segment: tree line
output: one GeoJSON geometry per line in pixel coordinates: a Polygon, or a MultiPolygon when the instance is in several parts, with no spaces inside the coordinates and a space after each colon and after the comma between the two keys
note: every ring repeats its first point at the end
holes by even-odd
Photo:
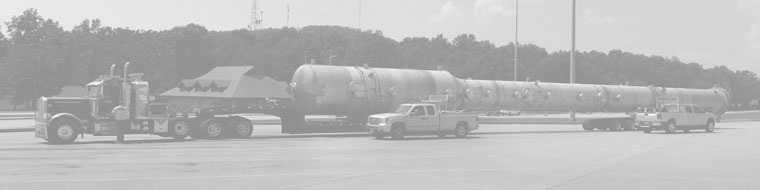
{"type": "MultiPolygon", "coordinates": [[[[182,79],[196,77],[217,66],[253,65],[274,79],[288,81],[297,67],[306,63],[342,65],[368,65],[375,67],[422,69],[444,69],[461,78],[496,80],[513,80],[514,44],[497,46],[486,40],[477,40],[473,34],[462,34],[450,40],[440,35],[431,38],[421,37],[408,37],[398,41],[383,36],[382,32],[334,26],[314,26],[256,30],[210,31],[204,27],[196,24],[175,27],[169,30],[155,31],[103,26],[99,19],[85,20],[70,30],[64,30],[56,20],[43,18],[38,11],[32,7],[5,24],[5,35],[0,31],[0,97],[10,97],[12,104],[32,104],[38,97],[55,95],[66,85],[82,85],[107,72],[110,65],[132,62],[132,71],[145,73],[145,79],[151,82],[153,92],[160,92],[172,88],[182,79]]],[[[649,56],[616,50],[606,52],[591,51],[576,53],[576,82],[591,84],[620,84],[691,88],[708,88],[716,85],[731,90],[732,104],[746,106],[760,95],[760,81],[755,73],[744,70],[732,70],[725,66],[706,68],[697,63],[684,63],[675,57],[649,56]]],[[[569,82],[569,51],[550,52],[534,44],[521,44],[518,48],[518,79],[551,82],[569,82]]]]}

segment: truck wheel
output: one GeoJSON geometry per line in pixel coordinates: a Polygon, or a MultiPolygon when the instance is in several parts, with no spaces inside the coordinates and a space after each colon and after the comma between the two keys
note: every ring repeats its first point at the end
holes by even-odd
{"type": "Polygon", "coordinates": [[[76,140],[78,132],[79,126],[70,121],[64,120],[63,121],[53,122],[48,131],[48,135],[49,137],[48,141],[55,144],[68,144],[72,143],[76,140]]]}
{"type": "Polygon", "coordinates": [[[676,127],[675,123],[671,121],[666,124],[667,126],[665,128],[665,132],[668,133],[675,133],[676,129],[676,127]]]}
{"type": "Polygon", "coordinates": [[[622,130],[622,124],[618,121],[613,121],[611,127],[610,125],[609,130],[614,131],[618,131],[622,130]]]}
{"type": "Polygon", "coordinates": [[[197,131],[196,132],[200,138],[213,139],[218,139],[222,136],[223,126],[219,119],[213,118],[209,119],[207,119],[202,122],[199,127],[199,130],[197,131]]]}
{"type": "Polygon", "coordinates": [[[232,134],[230,135],[234,138],[246,138],[250,137],[253,132],[253,126],[251,122],[245,119],[241,118],[236,118],[231,122],[228,128],[229,130],[232,134]]]}
{"type": "Polygon", "coordinates": [[[642,130],[644,133],[651,133],[652,129],[652,126],[650,126],[645,128],[642,130]]]}
{"type": "Polygon", "coordinates": [[[371,135],[373,135],[375,139],[383,139],[384,137],[385,136],[381,133],[379,132],[375,132],[371,135]]]}
{"type": "Polygon", "coordinates": [[[468,129],[467,124],[462,123],[458,123],[455,129],[455,137],[459,138],[463,138],[467,136],[468,132],[468,129]]]}
{"type": "Polygon", "coordinates": [[[190,130],[190,126],[188,122],[184,120],[179,120],[170,125],[169,133],[170,132],[169,136],[170,136],[176,139],[182,139],[186,138],[189,134],[190,130]]]}
{"type": "Polygon", "coordinates": [[[582,125],[583,130],[589,131],[593,131],[594,128],[590,127],[590,124],[588,122],[584,122],[582,125]]]}
{"type": "Polygon", "coordinates": [[[705,130],[705,132],[709,132],[707,133],[713,132],[715,127],[715,123],[711,121],[707,123],[705,130]]]}
{"type": "Polygon", "coordinates": [[[397,140],[403,139],[405,135],[405,131],[404,127],[400,126],[396,126],[391,129],[391,138],[397,140]]]}

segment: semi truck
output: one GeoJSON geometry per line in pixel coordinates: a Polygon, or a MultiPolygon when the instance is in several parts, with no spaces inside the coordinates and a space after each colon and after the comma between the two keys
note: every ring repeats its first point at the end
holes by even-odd
{"type": "MultiPolygon", "coordinates": [[[[118,141],[122,141],[125,134],[144,133],[181,139],[188,137],[210,139],[248,137],[253,130],[252,122],[241,115],[253,113],[273,115],[282,119],[282,133],[366,132],[367,128],[367,118],[373,114],[392,112],[401,104],[425,100],[432,95],[447,97],[440,108],[445,111],[464,110],[531,110],[586,112],[633,112],[639,107],[653,107],[658,96],[676,96],[719,115],[725,111],[729,96],[725,90],[719,88],[697,89],[611,85],[548,83],[537,81],[528,82],[461,79],[444,70],[424,70],[381,68],[362,66],[334,66],[305,64],[296,69],[290,81],[278,81],[268,77],[266,73],[252,66],[217,67],[197,78],[178,81],[177,85],[156,97],[150,96],[148,82],[140,80],[140,74],[130,74],[126,64],[120,77],[113,72],[114,66],[110,75],[102,76],[87,85],[89,95],[79,98],[41,97],[38,110],[35,129],[37,136],[51,142],[64,143],[73,142],[79,134],[116,135],[118,141]],[[329,115],[336,117],[331,120],[307,120],[307,115],[329,115]]],[[[634,117],[629,114],[618,117],[597,118],[588,120],[582,125],[585,130],[628,128],[634,128],[634,117]]]]}
{"type": "Polygon", "coordinates": [[[140,79],[143,74],[128,74],[129,63],[126,63],[123,68],[124,74],[120,76],[115,74],[116,64],[111,66],[110,75],[104,75],[85,85],[88,94],[83,97],[42,97],[38,100],[35,124],[35,136],[46,140],[52,143],[73,143],[79,135],[92,134],[98,136],[117,136],[117,141],[123,141],[125,134],[155,134],[163,136],[178,138],[185,138],[188,134],[190,128],[182,127],[170,127],[169,117],[167,117],[167,104],[151,101],[156,98],[149,95],[149,83],[140,79]]]}

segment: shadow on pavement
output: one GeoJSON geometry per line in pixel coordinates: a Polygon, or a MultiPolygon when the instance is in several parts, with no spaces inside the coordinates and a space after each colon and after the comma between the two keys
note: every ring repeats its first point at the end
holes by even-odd
{"type": "Polygon", "coordinates": [[[69,144],[59,144],[47,142],[41,142],[39,143],[50,145],[64,146],[69,145],[95,144],[139,144],[160,143],[172,143],[176,142],[195,141],[196,139],[146,139],[142,140],[126,140],[122,143],[118,143],[114,140],[110,140],[88,141],[77,141],[73,143],[69,144]]]}

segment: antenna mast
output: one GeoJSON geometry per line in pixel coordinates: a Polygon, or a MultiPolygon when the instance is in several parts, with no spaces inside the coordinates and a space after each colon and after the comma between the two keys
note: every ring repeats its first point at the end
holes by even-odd
{"type": "Polygon", "coordinates": [[[253,0],[252,5],[251,20],[249,26],[248,24],[248,29],[251,30],[257,30],[262,28],[263,16],[263,11],[260,11],[259,9],[258,0],[253,0]]]}

